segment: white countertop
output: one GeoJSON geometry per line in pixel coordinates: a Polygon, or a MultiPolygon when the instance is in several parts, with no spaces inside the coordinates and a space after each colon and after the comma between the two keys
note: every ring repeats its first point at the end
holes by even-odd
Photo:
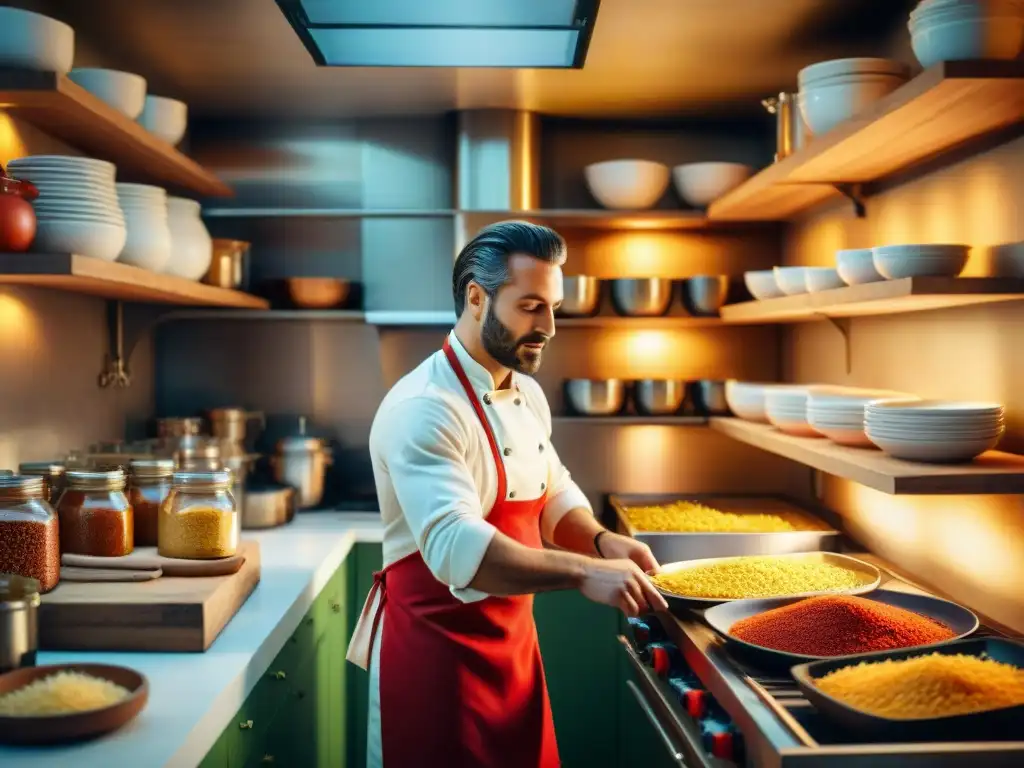
{"type": "Polygon", "coordinates": [[[321,512],[299,514],[291,524],[277,530],[243,532],[243,537],[258,541],[261,548],[261,580],[254,592],[205,653],[73,652],[39,652],[38,665],[78,662],[99,662],[130,667],[147,676],[150,687],[149,702],[136,719],[111,735],[76,745],[21,748],[0,746],[0,764],[5,768],[21,768],[72,765],[76,768],[110,768],[115,765],[136,768],[195,768],[204,758],[320,593],[357,541],[381,541],[383,530],[378,513],[321,512]]]}

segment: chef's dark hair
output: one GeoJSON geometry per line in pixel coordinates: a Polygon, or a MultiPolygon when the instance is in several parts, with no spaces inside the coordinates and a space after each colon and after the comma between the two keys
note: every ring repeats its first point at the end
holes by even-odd
{"type": "Polygon", "coordinates": [[[504,221],[485,227],[462,249],[455,261],[452,284],[456,316],[461,316],[465,306],[467,289],[471,281],[475,282],[483,288],[487,295],[493,298],[501,287],[508,282],[509,274],[508,264],[510,256],[516,253],[526,254],[549,263],[562,264],[566,258],[566,245],[562,237],[550,228],[521,221],[504,221]]]}

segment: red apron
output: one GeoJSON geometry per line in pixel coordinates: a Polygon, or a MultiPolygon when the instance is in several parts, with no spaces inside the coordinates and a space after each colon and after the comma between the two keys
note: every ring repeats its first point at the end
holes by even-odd
{"type": "MultiPolygon", "coordinates": [[[[375,573],[375,587],[382,591],[371,637],[375,636],[381,612],[387,617],[382,630],[379,670],[382,753],[385,768],[418,768],[448,766],[455,768],[556,768],[560,763],[534,619],[532,595],[488,598],[464,604],[433,576],[418,551],[375,573]]],[[[507,536],[528,547],[541,548],[540,517],[546,498],[516,502],[506,499],[507,482],[503,462],[491,426],[459,360],[446,339],[443,349],[486,433],[498,475],[496,500],[486,519],[507,536]]]]}

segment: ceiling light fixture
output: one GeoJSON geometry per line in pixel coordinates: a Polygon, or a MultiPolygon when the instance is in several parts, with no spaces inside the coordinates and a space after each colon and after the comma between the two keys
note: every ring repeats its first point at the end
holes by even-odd
{"type": "Polygon", "coordinates": [[[275,0],[318,66],[357,67],[487,67],[510,68],[583,68],[600,0],[372,0],[275,0]]]}

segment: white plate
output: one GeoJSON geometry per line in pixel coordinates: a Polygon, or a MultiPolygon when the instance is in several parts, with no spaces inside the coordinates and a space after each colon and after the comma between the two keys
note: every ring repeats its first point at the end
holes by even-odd
{"type": "Polygon", "coordinates": [[[52,167],[56,168],[79,167],[84,167],[96,169],[102,169],[112,174],[116,169],[113,163],[102,159],[60,155],[32,155],[21,158],[16,158],[9,161],[8,166],[13,168],[30,167],[52,167]]]}

